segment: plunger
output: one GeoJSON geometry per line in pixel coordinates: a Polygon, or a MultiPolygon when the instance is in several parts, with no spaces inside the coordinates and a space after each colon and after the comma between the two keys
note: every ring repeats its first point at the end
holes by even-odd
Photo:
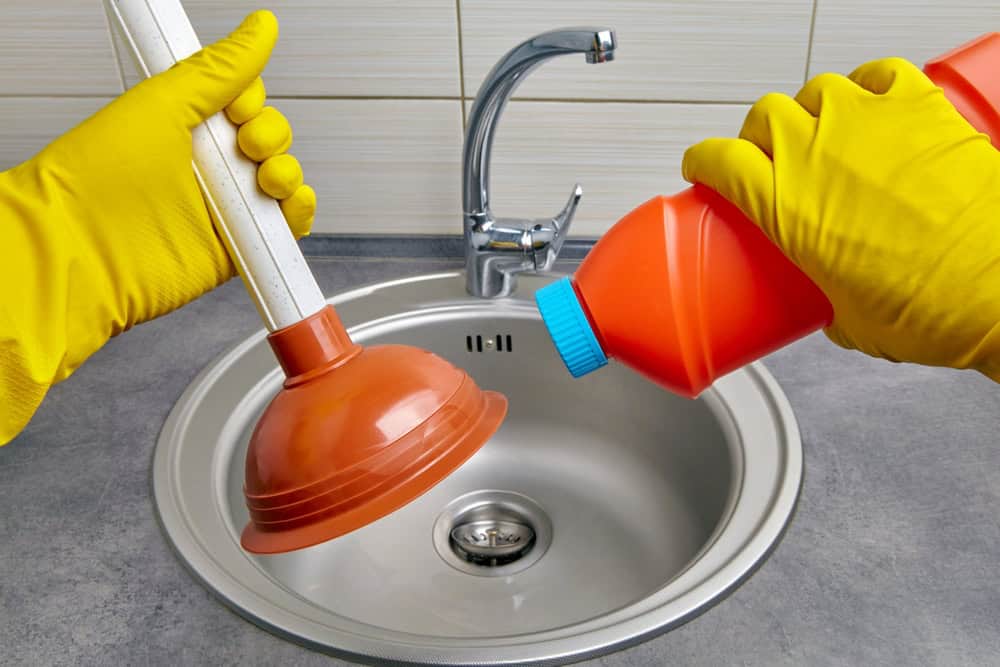
{"type": "MultiPolygon", "coordinates": [[[[286,376],[284,385],[263,413],[249,442],[244,490],[250,518],[240,540],[244,548],[254,553],[276,553],[307,547],[353,531],[401,507],[424,493],[475,453],[497,429],[506,413],[506,400],[501,394],[481,390],[467,373],[428,351],[398,344],[365,348],[352,342],[333,307],[326,302],[275,201],[257,190],[255,165],[237,150],[236,129],[221,112],[193,130],[194,167],[217,229],[270,333],[268,340],[286,376]]],[[[110,19],[120,29],[142,75],[153,76],[202,48],[179,0],[105,0],[110,19]]]]}
{"type": "Polygon", "coordinates": [[[366,348],[352,342],[331,305],[314,315],[269,335],[269,341],[287,376],[284,386],[263,413],[250,440],[246,463],[245,496],[251,520],[241,535],[244,548],[256,553],[273,553],[309,546],[347,533],[392,512],[427,491],[476,452],[496,430],[506,413],[506,399],[496,392],[483,392],[465,372],[432,353],[406,345],[385,345],[366,348]]]}

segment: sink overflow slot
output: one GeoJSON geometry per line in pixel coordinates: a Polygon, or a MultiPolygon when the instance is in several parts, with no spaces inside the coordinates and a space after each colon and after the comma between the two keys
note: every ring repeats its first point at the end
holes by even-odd
{"type": "Polygon", "coordinates": [[[469,352],[477,352],[481,353],[485,351],[493,350],[501,352],[512,352],[512,335],[497,334],[495,338],[478,335],[474,336],[470,335],[466,335],[466,347],[469,352]]]}

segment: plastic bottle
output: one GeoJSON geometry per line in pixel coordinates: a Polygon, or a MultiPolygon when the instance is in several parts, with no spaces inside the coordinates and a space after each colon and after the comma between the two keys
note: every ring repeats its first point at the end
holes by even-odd
{"type": "MultiPolygon", "coordinates": [[[[694,398],[714,380],[832,322],[834,314],[827,297],[738,209],[708,188],[698,185],[671,196],[657,196],[627,214],[597,243],[572,278],[564,278],[537,291],[536,300],[553,341],[571,373],[577,378],[602,366],[612,357],[675,393],[694,398]]],[[[1000,147],[1000,33],[989,33],[925,64],[924,70],[972,125],[991,137],[994,146],[1000,147]]]]}

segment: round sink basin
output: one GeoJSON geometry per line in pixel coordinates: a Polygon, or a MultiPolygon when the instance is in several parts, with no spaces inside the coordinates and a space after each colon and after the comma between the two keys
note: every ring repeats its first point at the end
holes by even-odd
{"type": "Polygon", "coordinates": [[[245,447],[258,416],[283,380],[262,331],[217,360],[192,383],[169,416],[158,442],[154,464],[155,501],[168,537],[195,574],[227,604],[264,628],[317,649],[363,661],[492,665],[568,662],[614,650],[682,624],[738,585],[768,555],[792,513],[801,480],[802,457],[797,425],[783,393],[758,363],[721,379],[698,400],[679,399],[615,364],[579,381],[568,376],[545,331],[530,295],[554,276],[522,276],[520,296],[492,302],[466,296],[462,274],[449,273],[391,282],[350,292],[332,299],[354,339],[365,344],[403,343],[426,348],[467,369],[482,387],[503,392],[510,400],[509,416],[499,432],[466,464],[426,494],[395,513],[344,537],[299,552],[257,557],[241,551],[238,535],[248,519],[242,496],[245,447]]]}

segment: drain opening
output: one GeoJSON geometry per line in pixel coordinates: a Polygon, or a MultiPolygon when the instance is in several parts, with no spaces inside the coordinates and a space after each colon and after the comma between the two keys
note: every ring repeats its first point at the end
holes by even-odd
{"type": "Polygon", "coordinates": [[[507,577],[531,567],[543,558],[552,543],[553,529],[550,519],[535,501],[520,493],[497,490],[481,490],[467,493],[451,501],[436,519],[432,531],[434,548],[443,561],[452,567],[466,574],[483,577],[507,577]]]}
{"type": "Polygon", "coordinates": [[[535,542],[535,531],[529,524],[512,521],[486,519],[461,524],[453,528],[450,534],[450,544],[456,555],[471,563],[486,567],[496,567],[515,562],[530,552],[535,542]]]}

